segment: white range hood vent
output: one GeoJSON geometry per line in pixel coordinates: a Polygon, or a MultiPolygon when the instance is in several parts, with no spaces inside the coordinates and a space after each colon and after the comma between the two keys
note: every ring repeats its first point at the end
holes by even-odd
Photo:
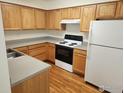
{"type": "Polygon", "coordinates": [[[61,22],[59,23],[64,24],[80,24],[80,19],[64,19],[66,20],[61,20],[61,22]]]}

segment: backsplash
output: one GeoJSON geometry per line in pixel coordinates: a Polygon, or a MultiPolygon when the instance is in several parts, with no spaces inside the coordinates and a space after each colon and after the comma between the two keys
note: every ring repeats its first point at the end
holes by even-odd
{"type": "Polygon", "coordinates": [[[88,38],[88,32],[80,32],[80,28],[79,24],[77,24],[71,25],[73,24],[69,25],[69,23],[66,27],[66,31],[51,30],[29,30],[15,31],[5,31],[5,37],[6,41],[11,40],[21,39],[30,38],[36,38],[34,37],[38,38],[37,37],[47,36],[51,36],[61,38],[63,38],[65,34],[80,35],[82,35],[86,41],[88,38]]]}

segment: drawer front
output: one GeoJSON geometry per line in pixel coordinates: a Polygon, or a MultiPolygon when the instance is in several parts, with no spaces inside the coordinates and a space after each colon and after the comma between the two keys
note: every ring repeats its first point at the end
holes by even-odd
{"type": "Polygon", "coordinates": [[[84,50],[76,49],[74,49],[74,53],[76,53],[86,55],[88,53],[84,50]]]}
{"type": "Polygon", "coordinates": [[[42,47],[47,45],[44,43],[40,44],[31,45],[30,44],[29,49],[32,49],[42,47]]]}
{"type": "Polygon", "coordinates": [[[55,47],[55,44],[49,43],[48,42],[48,46],[53,47],[55,47]]]}
{"type": "Polygon", "coordinates": [[[29,50],[29,55],[31,56],[35,56],[46,52],[46,47],[44,46],[45,47],[41,47],[29,50]]]}
{"type": "Polygon", "coordinates": [[[28,49],[28,47],[24,46],[26,47],[21,47],[15,48],[16,50],[21,51],[27,51],[28,49]]]}
{"type": "Polygon", "coordinates": [[[35,58],[43,61],[46,60],[46,53],[41,54],[33,57],[35,57],[35,58]]]}
{"type": "Polygon", "coordinates": [[[28,53],[27,49],[26,51],[19,51],[25,53],[23,54],[28,54],[28,53]]]}

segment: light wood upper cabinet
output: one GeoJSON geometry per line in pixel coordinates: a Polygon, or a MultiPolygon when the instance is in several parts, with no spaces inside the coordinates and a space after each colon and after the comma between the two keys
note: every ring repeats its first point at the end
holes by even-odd
{"type": "Polygon", "coordinates": [[[70,8],[67,8],[61,9],[62,17],[62,19],[79,19],[80,17],[80,7],[74,7],[70,8]]]}
{"type": "Polygon", "coordinates": [[[60,30],[61,30],[61,23],[60,25],[61,17],[61,10],[54,10],[53,12],[55,15],[54,14],[55,18],[54,23],[55,21],[54,25],[54,28],[60,30]]]}
{"type": "Polygon", "coordinates": [[[119,2],[117,2],[116,14],[115,18],[123,18],[123,2],[121,1],[119,2]]]}
{"type": "Polygon", "coordinates": [[[46,20],[45,15],[46,17],[45,12],[46,11],[42,10],[35,9],[35,13],[36,23],[36,29],[45,29],[46,25],[46,21],[45,23],[46,20]]]}
{"type": "Polygon", "coordinates": [[[23,7],[21,8],[22,16],[22,28],[25,29],[35,29],[35,16],[34,9],[33,8],[23,7]]]}
{"type": "Polygon", "coordinates": [[[21,27],[21,19],[22,21],[21,14],[21,7],[16,5],[10,4],[8,4],[2,3],[2,11],[3,21],[4,29],[7,30],[16,30],[21,29],[22,25],[21,27]]]}
{"type": "Polygon", "coordinates": [[[47,29],[61,29],[60,20],[61,22],[61,12],[58,8],[58,10],[53,10],[47,11],[47,19],[46,17],[47,23],[47,29]]]}
{"type": "Polygon", "coordinates": [[[73,19],[79,19],[80,17],[80,15],[81,11],[80,13],[81,8],[79,7],[72,7],[74,8],[69,8],[70,10],[70,18],[73,19]]]}
{"type": "Polygon", "coordinates": [[[98,4],[97,7],[96,15],[96,19],[113,19],[115,17],[116,7],[116,2],[114,2],[112,3],[98,4]]]}
{"type": "Polygon", "coordinates": [[[55,15],[52,10],[51,11],[47,11],[46,18],[47,16],[46,21],[47,21],[46,24],[47,29],[54,29],[54,22],[55,18],[54,20],[55,15]]]}
{"type": "Polygon", "coordinates": [[[80,27],[80,31],[89,31],[90,23],[91,21],[95,19],[96,9],[96,5],[89,5],[91,6],[87,6],[81,7],[81,20],[80,27]]]}
{"type": "Polygon", "coordinates": [[[63,8],[65,9],[61,9],[62,20],[63,19],[69,19],[70,17],[70,12],[69,8],[63,8]]]}

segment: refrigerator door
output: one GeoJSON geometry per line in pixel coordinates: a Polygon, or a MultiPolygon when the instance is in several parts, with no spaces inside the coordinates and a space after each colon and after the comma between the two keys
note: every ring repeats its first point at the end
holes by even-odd
{"type": "Polygon", "coordinates": [[[91,30],[89,43],[96,44],[96,45],[100,45],[112,47],[121,48],[123,47],[123,42],[122,44],[123,40],[123,21],[121,20],[108,20],[103,21],[93,21],[91,24],[91,28],[90,28],[91,30]]]}
{"type": "Polygon", "coordinates": [[[105,47],[97,46],[93,45],[89,45],[88,52],[87,62],[86,64],[85,81],[90,82],[90,83],[95,85],[99,87],[104,89],[105,90],[110,91],[112,93],[122,93],[123,81],[123,52],[121,49],[117,49],[105,47]]]}

